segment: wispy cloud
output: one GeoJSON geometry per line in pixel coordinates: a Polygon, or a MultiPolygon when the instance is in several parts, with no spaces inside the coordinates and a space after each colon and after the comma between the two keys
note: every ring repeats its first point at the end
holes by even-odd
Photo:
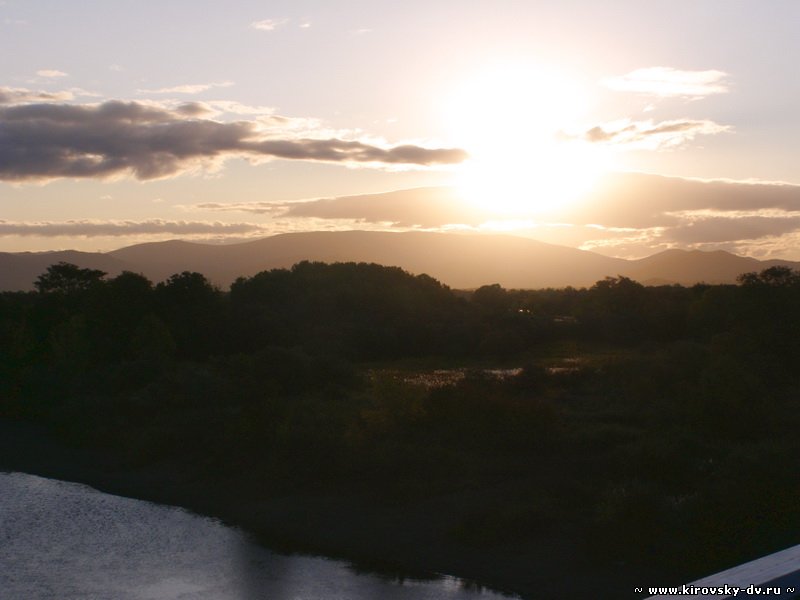
{"type": "Polygon", "coordinates": [[[655,150],[678,147],[691,141],[699,135],[712,135],[730,131],[731,127],[727,125],[722,125],[710,120],[681,119],[657,122],[651,120],[641,121],[624,120],[592,127],[582,135],[585,140],[594,143],[600,143],[639,149],[655,150]]]}
{"type": "Polygon", "coordinates": [[[74,94],[68,91],[50,92],[32,90],[25,88],[8,88],[0,87],[0,105],[7,104],[13,104],[35,102],[64,102],[74,99],[74,94]]]}
{"type": "Polygon", "coordinates": [[[72,101],[79,97],[99,97],[99,94],[76,87],[65,90],[53,92],[38,90],[33,90],[26,88],[16,88],[0,87],[0,105],[7,104],[23,104],[34,103],[67,102],[72,101]]]}
{"type": "Polygon", "coordinates": [[[250,27],[262,31],[273,31],[278,28],[281,27],[289,22],[289,18],[281,18],[279,19],[267,19],[256,21],[251,22],[250,27]]]}
{"type": "Polygon", "coordinates": [[[242,212],[254,214],[284,214],[288,209],[291,204],[284,202],[237,202],[235,203],[202,203],[190,206],[182,206],[178,207],[190,210],[204,210],[220,212],[242,212]]]}
{"type": "Polygon", "coordinates": [[[152,89],[138,89],[136,93],[143,94],[170,94],[174,93],[183,94],[197,94],[215,88],[223,88],[233,86],[235,82],[227,81],[218,82],[195,84],[184,84],[175,86],[152,89]]]}
{"type": "Polygon", "coordinates": [[[57,221],[8,221],[0,220],[0,236],[30,236],[49,237],[72,236],[88,237],[166,234],[185,235],[240,235],[266,232],[267,230],[263,225],[254,223],[226,223],[215,221],[171,221],[159,219],[139,220],[79,220],[57,221]]]}
{"type": "Polygon", "coordinates": [[[274,117],[275,108],[268,106],[255,106],[229,100],[212,100],[208,101],[204,101],[198,105],[205,107],[209,115],[218,115],[225,114],[251,116],[267,116],[274,117]]]}
{"type": "Polygon", "coordinates": [[[710,95],[729,92],[727,80],[728,74],[719,70],[689,71],[659,66],[638,69],[621,76],[604,79],[602,83],[608,88],[616,91],[629,92],[659,97],[671,97],[700,98],[710,95]]]}
{"type": "Polygon", "coordinates": [[[60,78],[67,77],[68,73],[59,70],[51,69],[43,69],[36,71],[36,74],[41,77],[48,78],[60,78]]]}
{"type": "Polygon", "coordinates": [[[131,175],[141,180],[169,177],[200,169],[218,167],[229,157],[243,157],[255,160],[281,159],[326,162],[376,167],[429,166],[462,162],[467,156],[463,150],[455,148],[428,148],[413,144],[387,146],[358,139],[345,139],[338,137],[300,137],[290,128],[281,131],[278,120],[271,128],[264,127],[258,120],[226,122],[197,118],[199,113],[192,104],[171,110],[136,102],[107,101],[97,105],[76,105],[35,103],[0,106],[0,129],[4,142],[0,147],[0,181],[44,181],[56,178],[105,178],[131,175]]]}

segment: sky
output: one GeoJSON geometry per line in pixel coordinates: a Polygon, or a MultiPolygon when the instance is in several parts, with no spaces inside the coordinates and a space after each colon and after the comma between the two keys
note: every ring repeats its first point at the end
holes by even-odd
{"type": "Polygon", "coordinates": [[[627,258],[641,257],[672,248],[730,251],[759,258],[800,259],[800,83],[795,62],[800,55],[800,1],[681,0],[526,0],[294,0],[290,1],[198,0],[0,0],[0,251],[109,250],[137,243],[177,238],[222,244],[293,231],[354,229],[510,233],[627,258]]]}

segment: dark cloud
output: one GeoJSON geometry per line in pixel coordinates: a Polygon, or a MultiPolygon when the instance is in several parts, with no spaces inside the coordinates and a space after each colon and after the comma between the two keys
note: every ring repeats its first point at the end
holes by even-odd
{"type": "Polygon", "coordinates": [[[30,104],[0,107],[0,180],[13,181],[43,180],[62,177],[83,178],[99,178],[128,174],[142,180],[171,176],[216,161],[235,156],[382,165],[411,165],[424,166],[462,162],[467,154],[461,149],[431,149],[409,145],[384,148],[362,142],[338,139],[264,139],[255,121],[226,122],[188,118],[203,113],[203,106],[195,103],[184,104],[175,111],[134,102],[109,101],[98,105],[30,104]]]}
{"type": "Polygon", "coordinates": [[[193,118],[203,115],[208,115],[210,111],[208,107],[198,102],[189,102],[180,105],[175,109],[177,113],[183,116],[193,118]]]}
{"type": "Polygon", "coordinates": [[[195,221],[169,221],[158,219],[152,219],[141,221],[124,220],[120,221],[76,220],[57,222],[52,221],[40,222],[20,222],[0,221],[0,235],[55,237],[62,236],[80,236],[85,237],[166,234],[197,235],[213,234],[224,235],[239,235],[266,231],[262,225],[251,223],[230,223],[195,221]]]}
{"type": "Polygon", "coordinates": [[[255,153],[286,159],[334,162],[377,163],[391,165],[418,165],[425,166],[439,164],[453,164],[466,160],[466,153],[458,149],[428,149],[417,146],[403,145],[386,149],[356,141],[351,141],[336,139],[302,139],[300,140],[268,140],[256,143],[248,143],[244,147],[250,149],[255,153]]]}

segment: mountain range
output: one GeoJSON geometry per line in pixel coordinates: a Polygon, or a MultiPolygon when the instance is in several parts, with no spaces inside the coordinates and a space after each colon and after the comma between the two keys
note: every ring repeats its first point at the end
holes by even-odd
{"type": "Polygon", "coordinates": [[[370,262],[400,267],[414,274],[426,273],[453,288],[471,289],[496,282],[507,288],[586,287],[608,276],[625,276],[648,285],[711,283],[733,283],[738,275],[779,265],[800,269],[800,262],[777,260],[762,261],[725,252],[669,250],[639,260],[627,260],[510,235],[461,234],[457,233],[342,231],[288,233],[236,244],[218,245],[196,243],[177,240],[133,245],[105,253],[91,253],[75,251],[0,253],[0,291],[32,290],[34,281],[49,265],[64,261],[86,268],[100,269],[114,276],[125,270],[141,273],[156,283],[182,271],[198,271],[221,288],[226,288],[239,276],[249,277],[263,270],[289,267],[303,260],[330,262],[370,262]]]}

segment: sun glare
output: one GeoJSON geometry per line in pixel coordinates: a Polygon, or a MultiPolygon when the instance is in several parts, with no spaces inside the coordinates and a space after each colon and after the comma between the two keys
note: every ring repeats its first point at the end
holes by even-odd
{"type": "Polygon", "coordinates": [[[446,115],[454,138],[470,153],[471,158],[457,173],[457,184],[466,201],[506,217],[554,213],[589,189],[594,181],[608,166],[608,158],[599,150],[572,133],[578,121],[588,110],[588,97],[577,83],[558,70],[536,66],[507,64],[494,67],[473,77],[453,93],[446,107],[446,115]]]}

